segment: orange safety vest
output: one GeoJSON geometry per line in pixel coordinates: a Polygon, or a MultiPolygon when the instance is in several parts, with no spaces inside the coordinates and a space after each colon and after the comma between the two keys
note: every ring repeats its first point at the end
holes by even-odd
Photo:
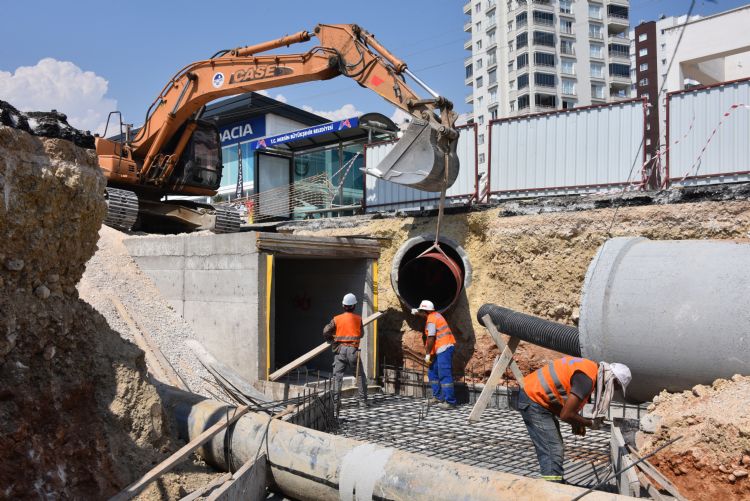
{"type": "Polygon", "coordinates": [[[362,317],[352,312],[346,312],[334,317],[334,319],[336,330],[334,341],[337,343],[351,345],[358,349],[360,340],[362,336],[362,317]]]}
{"type": "Polygon", "coordinates": [[[428,335],[427,324],[432,323],[434,324],[436,329],[434,345],[430,354],[434,356],[437,352],[437,349],[445,345],[456,344],[456,341],[448,324],[444,317],[439,312],[432,312],[428,315],[425,327],[425,335],[428,335]]]}
{"type": "MultiPolygon", "coordinates": [[[[554,361],[530,374],[524,378],[524,391],[530,399],[546,409],[559,414],[571,390],[571,378],[576,371],[580,371],[589,377],[593,381],[592,390],[595,386],[598,372],[598,364],[590,360],[576,357],[564,357],[554,361]]],[[[577,411],[579,413],[584,406],[587,398],[583,398],[577,411]]]]}

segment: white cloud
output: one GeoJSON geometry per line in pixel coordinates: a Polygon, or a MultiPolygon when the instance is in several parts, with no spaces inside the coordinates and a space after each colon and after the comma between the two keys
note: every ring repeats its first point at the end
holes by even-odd
{"type": "Polygon", "coordinates": [[[261,91],[256,91],[257,94],[260,94],[267,97],[271,97],[276,100],[283,103],[287,103],[288,99],[282,94],[278,94],[275,96],[273,98],[267,90],[259,90],[261,91]]]}
{"type": "Polygon", "coordinates": [[[305,105],[301,106],[303,110],[319,115],[333,121],[354,117],[363,114],[352,104],[344,104],[341,108],[330,111],[315,110],[311,106],[305,105]]]}
{"type": "Polygon", "coordinates": [[[0,97],[22,111],[48,111],[55,109],[67,115],[69,124],[80,129],[103,133],[108,113],[117,109],[117,100],[105,96],[108,89],[108,80],[90,71],[84,71],[73,63],[68,61],[59,61],[52,58],[44,58],[34,66],[23,66],[16,69],[14,73],[0,71],[0,97]]]}
{"type": "Polygon", "coordinates": [[[405,122],[410,121],[413,117],[412,115],[404,111],[399,108],[394,108],[394,111],[390,118],[398,126],[402,125],[405,122]]]}

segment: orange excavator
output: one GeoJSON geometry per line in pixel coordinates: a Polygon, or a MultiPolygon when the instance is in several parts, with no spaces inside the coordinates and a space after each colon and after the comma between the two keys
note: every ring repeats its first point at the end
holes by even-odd
{"type": "Polygon", "coordinates": [[[406,64],[381,45],[374,36],[356,25],[332,25],[318,24],[312,32],[304,31],[263,43],[218,52],[208,59],[192,63],[179,71],[167,84],[148,110],[143,126],[133,134],[129,129],[117,140],[96,137],[96,154],[107,179],[108,225],[130,230],[138,219],[158,220],[178,227],[180,231],[210,229],[216,232],[239,231],[239,216],[232,211],[167,196],[214,196],[219,186],[222,173],[221,147],[217,128],[200,119],[206,104],[222,97],[344,75],[373,91],[412,116],[409,126],[397,144],[380,164],[367,169],[367,173],[389,181],[427,191],[441,191],[450,186],[457,177],[459,165],[456,149],[458,134],[454,127],[457,116],[450,101],[439,95],[408,70],[406,64]],[[314,36],[320,42],[317,46],[302,54],[262,54],[274,49],[308,41],[314,36]],[[406,83],[407,76],[430,95],[421,99],[406,83]]]}

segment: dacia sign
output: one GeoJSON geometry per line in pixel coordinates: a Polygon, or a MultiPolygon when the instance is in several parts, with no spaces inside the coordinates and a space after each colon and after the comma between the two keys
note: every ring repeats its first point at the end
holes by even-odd
{"type": "Polygon", "coordinates": [[[245,121],[225,126],[219,128],[219,132],[222,146],[225,146],[242,142],[261,137],[265,135],[265,117],[255,117],[245,121]]]}

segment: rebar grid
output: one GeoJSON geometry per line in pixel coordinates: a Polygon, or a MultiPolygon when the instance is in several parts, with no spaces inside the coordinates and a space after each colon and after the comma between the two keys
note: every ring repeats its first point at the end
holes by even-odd
{"type": "MultiPolygon", "coordinates": [[[[479,422],[470,425],[467,421],[472,405],[463,405],[451,410],[442,410],[432,406],[428,408],[424,399],[387,394],[377,394],[370,397],[370,408],[358,407],[356,398],[343,399],[338,434],[346,437],[478,467],[530,477],[539,477],[539,467],[534,449],[520,414],[516,411],[493,408],[486,409],[479,422]]],[[[583,487],[595,485],[605,477],[610,467],[610,434],[608,429],[599,431],[587,430],[586,438],[571,435],[569,426],[561,422],[561,430],[565,445],[565,480],[570,484],[583,487]]]]}

